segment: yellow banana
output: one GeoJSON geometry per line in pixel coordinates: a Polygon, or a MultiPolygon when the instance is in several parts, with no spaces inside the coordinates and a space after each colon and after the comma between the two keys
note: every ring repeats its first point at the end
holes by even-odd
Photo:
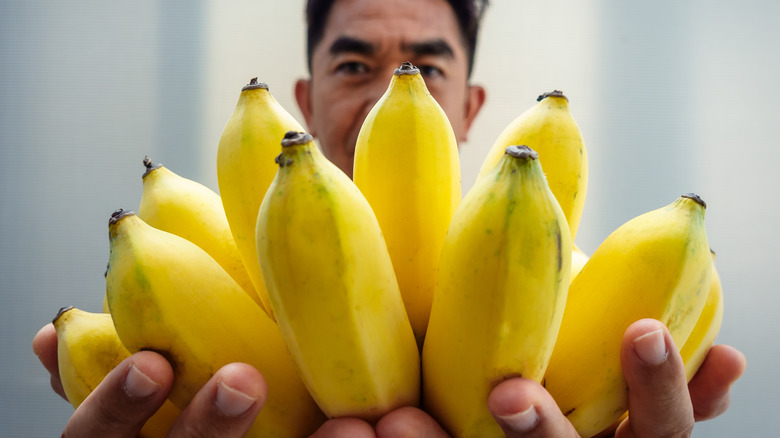
{"type": "Polygon", "coordinates": [[[268,386],[268,397],[248,436],[279,437],[297,437],[312,433],[324,419],[299,377],[276,324],[208,254],[196,245],[176,235],[151,227],[130,211],[117,210],[109,221],[110,254],[106,285],[109,308],[121,341],[132,352],[147,349],[162,353],[172,364],[175,379],[168,399],[183,409],[195,394],[220,367],[233,362],[243,362],[255,366],[264,376],[268,386]]]}
{"type": "MultiPolygon", "coordinates": [[[[722,294],[719,276],[713,264],[711,284],[705,305],[699,317],[693,330],[680,350],[684,363],[687,381],[690,381],[695,374],[713,343],[719,331],[723,313],[722,294]]],[[[612,437],[620,423],[628,417],[628,412],[626,412],[608,428],[594,437],[603,438],[612,437]]],[[[716,255],[712,251],[713,262],[716,255]]]]}
{"type": "Polygon", "coordinates": [[[406,309],[419,346],[424,337],[429,316],[440,253],[451,218],[461,199],[460,165],[456,138],[447,116],[428,90],[418,69],[406,61],[396,70],[385,93],[371,110],[362,124],[356,143],[353,179],[370,204],[378,220],[388,248],[406,309]]]}
{"type": "Polygon", "coordinates": [[[255,230],[259,206],[276,172],[276,166],[273,161],[279,152],[279,142],[287,131],[302,131],[302,127],[273,97],[265,83],[258,83],[256,78],[242,89],[236,106],[224,129],[219,143],[217,157],[217,173],[219,190],[229,226],[245,267],[250,276],[256,292],[266,312],[273,318],[257,257],[255,230]]]}
{"type": "Polygon", "coordinates": [[[723,309],[722,286],[720,278],[714,264],[716,255],[712,251],[712,279],[706,302],[693,330],[684,343],[680,351],[685,367],[686,377],[690,381],[700,367],[713,344],[720,330],[723,316],[723,309]]]}
{"type": "Polygon", "coordinates": [[[258,255],[277,322],[310,392],[321,408],[329,417],[356,416],[372,421],[395,407],[417,405],[419,401],[419,354],[393,271],[391,261],[377,221],[368,203],[349,177],[325,158],[313,142],[310,134],[291,132],[282,141],[282,152],[277,159],[279,170],[261,206],[257,222],[258,255]]]}
{"type": "Polygon", "coordinates": [[[102,308],[102,312],[107,314],[110,313],[110,310],[108,306],[108,300],[106,294],[104,290],[103,295],[102,308]]]}
{"type": "Polygon", "coordinates": [[[619,227],[603,241],[571,284],[559,335],[545,375],[545,385],[564,413],[582,436],[589,437],[603,430],[620,417],[627,409],[627,394],[620,361],[620,349],[624,332],[631,323],[643,318],[658,319],[669,328],[676,345],[681,345],[691,332],[704,305],[711,278],[712,265],[704,222],[705,204],[698,196],[690,194],[682,196],[669,205],[638,216],[619,227]]]}
{"type": "Polygon", "coordinates": [[[572,240],[575,240],[585,202],[588,178],[588,164],[586,148],[581,132],[569,109],[568,100],[561,91],[556,90],[539,96],[535,104],[512,121],[500,134],[489,151],[480,169],[478,179],[487,174],[503,154],[504,148],[510,145],[521,144],[528,145],[537,152],[551,190],[556,197],[568,221],[572,240]]]}
{"type": "Polygon", "coordinates": [[[234,242],[219,195],[207,187],[197,182],[178,175],[161,164],[154,164],[148,156],[142,161],[147,170],[143,175],[143,192],[137,216],[151,226],[180,236],[196,244],[213,257],[254,300],[262,305],[234,242]]]}
{"type": "MultiPolygon", "coordinates": [[[[106,375],[131,354],[120,341],[109,314],[88,312],[71,306],[60,309],[53,322],[57,335],[57,349],[60,378],[65,394],[72,405],[77,408],[102,381],[106,375]]],[[[170,427],[179,416],[180,410],[167,399],[160,408],[146,423],[140,432],[139,437],[164,437],[170,427]]]]}
{"type": "Polygon", "coordinates": [[[500,163],[470,190],[453,218],[442,253],[438,281],[422,355],[423,375],[423,398],[426,409],[455,437],[500,437],[504,435],[487,408],[488,395],[492,388],[503,379],[515,375],[541,381],[556,339],[564,309],[570,276],[572,244],[565,217],[547,184],[536,153],[528,147],[510,146],[500,163]]]}

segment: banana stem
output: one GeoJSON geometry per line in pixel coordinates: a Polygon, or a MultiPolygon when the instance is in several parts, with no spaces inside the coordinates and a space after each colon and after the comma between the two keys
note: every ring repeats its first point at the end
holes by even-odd
{"type": "Polygon", "coordinates": [[[275,162],[281,167],[289,166],[293,164],[294,160],[290,157],[285,155],[285,150],[293,146],[298,146],[307,144],[314,140],[310,134],[304,132],[288,131],[285,135],[281,143],[283,149],[281,153],[275,158],[275,162]]]}
{"type": "Polygon", "coordinates": [[[310,134],[303,132],[292,131],[288,131],[285,135],[281,143],[282,147],[284,148],[297,145],[303,145],[310,142],[314,139],[310,134]]]}
{"type": "Polygon", "coordinates": [[[111,215],[110,219],[109,220],[109,225],[111,225],[115,224],[125,217],[135,215],[135,212],[131,210],[125,210],[120,208],[120,209],[115,210],[111,215]]]}
{"type": "Polygon", "coordinates": [[[529,159],[533,160],[538,159],[538,153],[532,149],[528,146],[524,145],[514,145],[506,147],[505,151],[506,154],[519,159],[529,159]]]}
{"type": "Polygon", "coordinates": [[[74,308],[74,306],[64,306],[66,307],[61,307],[56,315],[52,320],[53,325],[62,315],[63,315],[68,311],[74,308]]]}
{"type": "Polygon", "coordinates": [[[243,87],[241,91],[243,91],[255,89],[262,89],[269,90],[269,88],[267,84],[263,82],[258,82],[258,78],[257,77],[250,79],[250,83],[243,87]]]}
{"type": "Polygon", "coordinates": [[[537,102],[542,100],[548,97],[560,97],[564,98],[568,103],[568,98],[565,96],[561,90],[554,90],[550,92],[546,92],[537,97],[537,102]]]}
{"type": "Polygon", "coordinates": [[[162,167],[162,164],[158,163],[157,164],[153,163],[149,156],[145,156],[143,160],[143,163],[146,169],[143,175],[142,174],[142,179],[146,177],[150,172],[158,168],[162,167]]]}
{"type": "Polygon", "coordinates": [[[689,194],[685,194],[681,195],[681,197],[688,198],[693,200],[697,203],[699,204],[706,209],[706,202],[701,198],[697,195],[693,193],[687,193],[689,194]]]}
{"type": "Polygon", "coordinates": [[[406,61],[401,64],[402,65],[394,70],[394,75],[398,76],[401,75],[412,75],[419,74],[420,70],[415,66],[408,61],[406,61]]]}

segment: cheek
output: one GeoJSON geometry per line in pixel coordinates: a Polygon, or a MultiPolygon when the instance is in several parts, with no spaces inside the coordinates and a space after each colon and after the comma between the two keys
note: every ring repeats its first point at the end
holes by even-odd
{"type": "Polygon", "coordinates": [[[316,127],[318,140],[326,155],[333,161],[340,165],[342,161],[350,159],[353,152],[355,137],[362,124],[361,112],[364,105],[362,100],[351,96],[347,93],[322,96],[315,109],[316,115],[313,121],[316,127]]]}
{"type": "Polygon", "coordinates": [[[335,98],[331,100],[324,100],[322,104],[318,109],[317,123],[319,132],[323,135],[331,137],[343,138],[351,123],[354,118],[354,106],[344,99],[335,98]]]}
{"type": "Polygon", "coordinates": [[[344,111],[340,108],[342,100],[338,93],[334,93],[331,89],[327,91],[321,91],[314,95],[312,99],[313,113],[313,120],[320,132],[326,132],[331,128],[333,123],[339,123],[339,117],[335,113],[344,111]]]}

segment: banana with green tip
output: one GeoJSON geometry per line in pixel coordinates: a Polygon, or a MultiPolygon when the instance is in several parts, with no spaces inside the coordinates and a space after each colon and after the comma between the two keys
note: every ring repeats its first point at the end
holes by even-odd
{"type": "Polygon", "coordinates": [[[454,437],[502,437],[503,432],[488,410],[487,399],[492,388],[507,376],[521,376],[541,382],[553,348],[563,315],[570,278],[572,246],[568,225],[561,209],[547,184],[536,153],[527,147],[510,146],[502,160],[468,192],[452,220],[443,249],[432,310],[422,354],[423,376],[423,398],[426,408],[454,437]]]}
{"type": "Polygon", "coordinates": [[[266,312],[273,318],[257,256],[255,233],[258,211],[263,198],[276,172],[275,158],[279,152],[279,142],[289,130],[302,131],[302,127],[272,96],[267,85],[254,78],[242,89],[236,106],[221,135],[217,155],[217,172],[219,191],[230,228],[245,267],[266,312]]]}
{"type": "Polygon", "coordinates": [[[131,211],[116,210],[109,221],[110,254],[106,282],[108,305],[119,337],[129,351],[151,350],[160,353],[171,362],[175,378],[168,398],[181,409],[185,408],[193,397],[218,369],[231,362],[242,362],[252,365],[263,374],[268,386],[268,398],[247,436],[260,437],[299,437],[313,433],[324,420],[324,416],[311,398],[299,376],[278,327],[217,262],[197,245],[176,235],[149,226],[131,211]]]}
{"type": "Polygon", "coordinates": [[[642,318],[655,318],[667,326],[676,345],[682,345],[691,332],[704,305],[711,280],[712,266],[705,226],[705,204],[698,196],[691,194],[682,196],[667,206],[642,214],[619,227],[602,242],[571,284],[559,335],[544,378],[546,388],[557,402],[559,407],[583,437],[590,437],[605,429],[627,410],[627,391],[620,360],[620,353],[623,334],[629,325],[642,318]]]}
{"type": "Polygon", "coordinates": [[[588,179],[588,164],[586,147],[579,127],[570,111],[568,98],[560,91],[556,90],[539,96],[536,103],[513,120],[500,134],[491,147],[480,169],[478,178],[484,176],[495,164],[503,154],[504,149],[510,145],[521,144],[528,145],[538,153],[550,187],[566,216],[573,242],[576,237],[585,202],[588,179]]]}
{"type": "Polygon", "coordinates": [[[257,223],[258,255],[268,289],[269,298],[278,324],[310,393],[329,417],[353,416],[375,421],[394,408],[418,405],[420,388],[419,353],[397,284],[391,260],[378,223],[367,201],[349,177],[323,156],[309,134],[290,132],[282,142],[282,151],[277,160],[279,170],[261,206],[257,223]]]}
{"type": "MultiPolygon", "coordinates": [[[[105,313],[92,313],[71,306],[62,308],[52,321],[57,335],[57,349],[59,374],[63,389],[69,402],[77,409],[110,372],[131,354],[121,342],[116,332],[111,316],[105,313]]],[[[139,434],[140,437],[164,437],[181,412],[181,411],[167,399],[158,410],[145,424],[139,434]]]]}
{"type": "Polygon", "coordinates": [[[423,341],[429,316],[440,253],[451,218],[461,199],[460,165],[456,138],[447,116],[428,90],[419,69],[406,61],[395,72],[385,93],[373,107],[362,124],[356,143],[353,179],[373,209],[381,227],[394,267],[407,312],[420,347],[423,341]]]}
{"type": "Polygon", "coordinates": [[[180,176],[161,164],[155,164],[148,156],[143,161],[146,170],[142,177],[143,187],[142,196],[137,216],[151,226],[177,235],[195,243],[215,259],[252,298],[262,306],[236,246],[225,214],[220,196],[209,188],[193,180],[180,176]]]}

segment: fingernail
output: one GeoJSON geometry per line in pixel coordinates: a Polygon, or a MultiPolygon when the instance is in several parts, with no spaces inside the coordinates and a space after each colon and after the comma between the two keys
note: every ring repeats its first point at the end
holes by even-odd
{"type": "Polygon", "coordinates": [[[633,340],[633,348],[639,358],[648,365],[656,365],[660,364],[666,360],[668,356],[663,330],[658,329],[640,336],[633,340]]]}
{"type": "Polygon", "coordinates": [[[539,419],[539,415],[533,404],[529,408],[524,411],[506,415],[498,416],[502,421],[514,431],[519,432],[526,432],[532,430],[537,426],[539,419]]]}
{"type": "Polygon", "coordinates": [[[132,397],[143,398],[150,396],[160,388],[160,385],[151,379],[141,371],[133,364],[130,368],[125,379],[124,386],[126,393],[132,397]]]}
{"type": "Polygon", "coordinates": [[[224,415],[233,417],[238,416],[244,413],[255,403],[257,399],[235,389],[220,381],[218,385],[216,400],[217,407],[224,415]]]}

